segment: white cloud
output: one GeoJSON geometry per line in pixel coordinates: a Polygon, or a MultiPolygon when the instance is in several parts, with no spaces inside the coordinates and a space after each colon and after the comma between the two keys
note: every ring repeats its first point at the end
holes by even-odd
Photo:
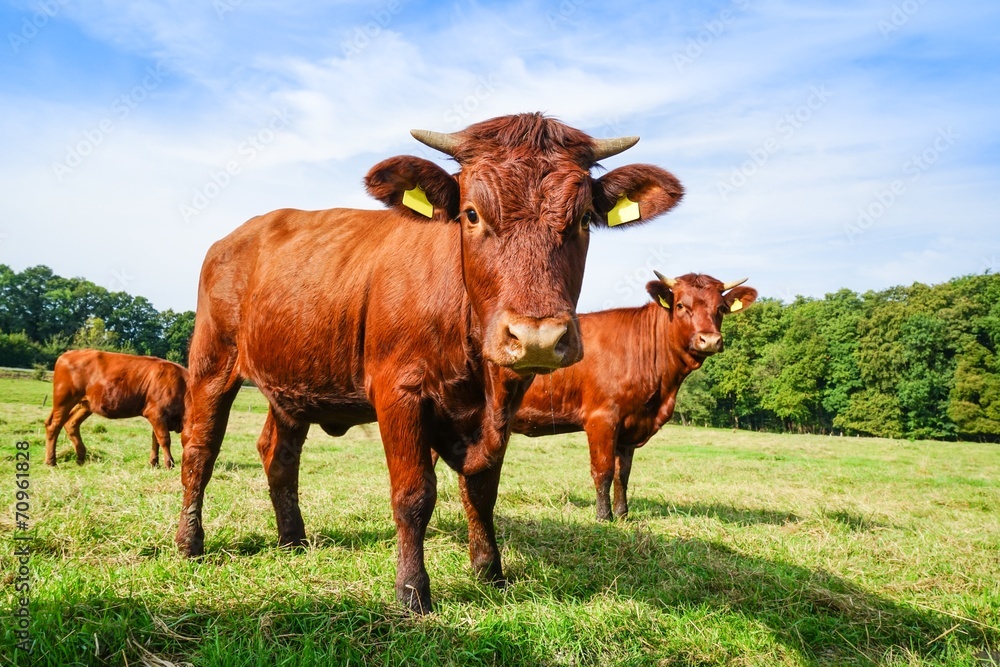
{"type": "Polygon", "coordinates": [[[733,278],[748,274],[765,295],[821,294],[844,285],[861,290],[978,271],[1000,244],[995,121],[996,49],[983,27],[997,10],[984,6],[960,13],[930,2],[884,38],[878,27],[893,4],[804,7],[797,3],[733,3],[705,11],[701,5],[619,7],[555,2],[496,8],[461,2],[445,9],[410,2],[379,25],[379,8],[350,3],[314,11],[262,3],[239,3],[221,19],[210,5],[104,1],[66,9],[84,33],[143,65],[98,89],[128,94],[146,65],[161,59],[170,74],[63,183],[54,178],[51,165],[111,113],[112,97],[104,93],[68,104],[50,89],[0,93],[8,112],[0,120],[0,128],[12,141],[0,161],[0,176],[16,196],[1,204],[2,261],[22,266],[39,262],[101,282],[124,268],[136,277],[129,290],[152,297],[158,307],[193,307],[198,269],[208,245],[251,216],[282,206],[317,208],[339,205],[371,207],[359,183],[368,166],[389,155],[409,152],[445,161],[408,137],[411,127],[448,131],[502,113],[543,110],[597,135],[641,134],[640,145],[606,164],[609,168],[632,161],[658,163],[680,176],[689,193],[677,211],[641,229],[595,235],[581,307],[642,302],[646,296],[624,280],[655,258],[670,274],[696,270],[733,278]],[[844,231],[904,171],[907,160],[933,144],[937,130],[952,125],[960,137],[868,228],[853,237],[844,231]],[[187,223],[180,212],[234,158],[241,170],[187,223]],[[240,147],[267,128],[277,111],[291,119],[249,160],[240,147]],[[344,45],[371,25],[364,47],[351,54],[344,45]],[[719,192],[743,167],[745,182],[724,197],[719,192]],[[717,35],[709,30],[727,6],[734,14],[717,35]],[[696,58],[677,66],[694,39],[696,58]],[[816,89],[830,92],[822,104],[815,104],[816,89]]]}

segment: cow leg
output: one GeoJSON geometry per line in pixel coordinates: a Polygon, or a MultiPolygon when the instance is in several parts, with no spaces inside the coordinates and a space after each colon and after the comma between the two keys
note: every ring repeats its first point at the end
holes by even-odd
{"type": "Polygon", "coordinates": [[[192,370],[185,402],[185,416],[182,437],[183,449],[181,479],[184,490],[180,519],[175,541],[181,553],[189,557],[201,555],[204,550],[204,532],[202,522],[202,510],[205,488],[210,480],[226,429],[231,407],[239,388],[239,377],[233,370],[235,358],[224,359],[222,363],[212,367],[211,360],[200,359],[192,352],[190,363],[192,369],[201,369],[200,374],[192,370]]]}
{"type": "Polygon", "coordinates": [[[85,402],[76,405],[72,410],[64,425],[66,432],[74,446],[76,453],[76,461],[78,465],[83,465],[86,458],[86,448],[82,440],[80,432],[80,427],[85,420],[92,414],[85,402]]]}
{"type": "Polygon", "coordinates": [[[302,546],[305,542],[304,525],[298,502],[298,482],[301,451],[308,431],[308,424],[295,424],[277,415],[271,405],[257,446],[268,481],[271,500],[275,511],[279,536],[279,546],[302,546]]]}
{"type": "Polygon", "coordinates": [[[155,418],[149,419],[152,429],[152,442],[150,458],[149,462],[151,467],[159,467],[159,450],[162,449],[164,461],[164,468],[171,469],[174,464],[170,448],[171,442],[170,434],[167,425],[155,418]]]}
{"type": "Polygon", "coordinates": [[[421,426],[419,397],[402,390],[394,390],[393,396],[382,398],[376,390],[376,412],[388,466],[391,489],[391,500],[397,532],[397,571],[395,589],[397,600],[415,613],[431,612],[431,600],[429,580],[424,561],[424,542],[426,531],[436,500],[437,489],[436,476],[431,459],[431,448],[425,440],[421,426]]]}
{"type": "Polygon", "coordinates": [[[470,558],[473,569],[482,580],[502,586],[505,582],[502,570],[501,558],[495,535],[494,520],[494,508],[497,497],[502,461],[493,467],[469,476],[459,475],[459,482],[462,500],[468,520],[470,558]]]}
{"type": "Polygon", "coordinates": [[[46,449],[45,464],[51,466],[56,466],[56,445],[58,436],[71,411],[62,407],[56,403],[45,422],[46,430],[46,449]]]}
{"type": "Polygon", "coordinates": [[[627,489],[635,447],[623,446],[616,450],[615,459],[614,494],[614,505],[613,509],[615,517],[620,518],[626,517],[628,513],[627,489]]]}
{"type": "Polygon", "coordinates": [[[608,521],[612,520],[610,493],[615,470],[615,451],[616,429],[614,424],[610,420],[596,419],[585,423],[585,429],[588,439],[591,463],[591,474],[596,488],[596,516],[599,521],[608,521]]]}

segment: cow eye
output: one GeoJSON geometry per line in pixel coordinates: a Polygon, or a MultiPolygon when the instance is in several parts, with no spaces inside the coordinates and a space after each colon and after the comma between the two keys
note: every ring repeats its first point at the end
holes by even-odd
{"type": "Polygon", "coordinates": [[[593,221],[593,214],[591,211],[587,211],[581,218],[581,228],[584,230],[589,230],[590,226],[593,221]]]}
{"type": "Polygon", "coordinates": [[[478,215],[475,210],[470,208],[465,211],[466,217],[470,223],[474,224],[478,222],[478,215]]]}

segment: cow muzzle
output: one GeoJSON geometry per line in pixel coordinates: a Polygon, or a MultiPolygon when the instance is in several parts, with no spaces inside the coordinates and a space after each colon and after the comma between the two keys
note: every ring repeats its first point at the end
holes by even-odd
{"type": "Polygon", "coordinates": [[[721,333],[699,332],[693,337],[692,346],[692,350],[698,354],[704,356],[709,356],[722,351],[724,346],[723,339],[721,333]]]}
{"type": "Polygon", "coordinates": [[[485,355],[490,361],[509,368],[522,375],[545,373],[573,364],[582,359],[582,344],[575,319],[568,314],[554,317],[538,318],[520,316],[505,311],[497,320],[484,351],[485,355]]]}

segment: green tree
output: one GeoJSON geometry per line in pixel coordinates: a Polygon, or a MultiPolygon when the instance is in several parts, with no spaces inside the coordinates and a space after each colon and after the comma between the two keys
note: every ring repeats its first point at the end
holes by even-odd
{"type": "Polygon", "coordinates": [[[820,314],[819,331],[825,342],[827,359],[824,385],[821,404],[823,411],[831,420],[830,426],[835,416],[846,410],[852,393],[861,389],[863,385],[856,355],[858,348],[858,324],[862,314],[862,301],[856,293],[846,289],[834,293],[825,295],[820,314]]]}
{"type": "Polygon", "coordinates": [[[169,309],[160,313],[160,327],[163,332],[160,342],[160,346],[153,353],[174,362],[186,365],[190,342],[193,333],[195,312],[191,311],[177,313],[169,309]]]}
{"type": "Polygon", "coordinates": [[[918,438],[948,438],[955,434],[955,425],[948,416],[948,402],[953,382],[955,367],[950,333],[946,322],[932,315],[917,313],[903,323],[900,334],[904,362],[901,368],[897,391],[906,436],[918,438]]]}
{"type": "Polygon", "coordinates": [[[756,367],[756,378],[761,407],[777,415],[789,430],[794,423],[800,428],[821,427],[826,421],[822,412],[822,400],[827,369],[826,343],[820,332],[822,317],[822,302],[798,297],[794,303],[784,309],[782,322],[783,332],[781,337],[766,346],[756,367]]]}
{"type": "Polygon", "coordinates": [[[39,356],[38,346],[23,332],[9,334],[0,332],[0,366],[6,367],[27,368],[34,364],[39,356]]]}
{"type": "Polygon", "coordinates": [[[723,354],[710,357],[703,366],[703,370],[712,386],[712,393],[716,399],[719,412],[716,421],[719,425],[763,427],[767,416],[762,414],[755,378],[755,367],[765,346],[781,336],[782,305],[779,301],[765,298],[760,300],[745,312],[725,317],[722,329],[726,350],[723,354]]]}
{"type": "Polygon", "coordinates": [[[163,333],[160,315],[145,297],[134,297],[123,292],[114,292],[109,295],[114,308],[105,321],[107,328],[116,333],[123,348],[129,348],[141,354],[152,354],[160,345],[163,333]]]}
{"type": "Polygon", "coordinates": [[[5,271],[0,271],[0,330],[8,332],[24,332],[30,340],[36,341],[44,339],[44,324],[46,315],[45,302],[45,295],[48,290],[48,284],[54,275],[51,269],[45,266],[30,267],[19,273],[14,272],[4,265],[5,271]]]}
{"type": "Polygon", "coordinates": [[[84,325],[76,334],[73,340],[72,347],[76,349],[94,349],[108,351],[119,351],[119,338],[117,333],[107,330],[104,321],[100,318],[93,317],[88,319],[84,325]]]}
{"type": "Polygon", "coordinates": [[[1000,368],[995,354],[985,347],[977,343],[971,343],[958,359],[954,379],[954,384],[949,396],[947,411],[949,417],[955,424],[958,432],[967,436],[1000,436],[1000,368]]]}
{"type": "Polygon", "coordinates": [[[713,425],[716,408],[716,400],[711,391],[711,385],[706,373],[699,371],[694,371],[684,382],[679,389],[675,408],[675,412],[680,420],[685,425],[692,424],[706,426],[713,425]]]}

